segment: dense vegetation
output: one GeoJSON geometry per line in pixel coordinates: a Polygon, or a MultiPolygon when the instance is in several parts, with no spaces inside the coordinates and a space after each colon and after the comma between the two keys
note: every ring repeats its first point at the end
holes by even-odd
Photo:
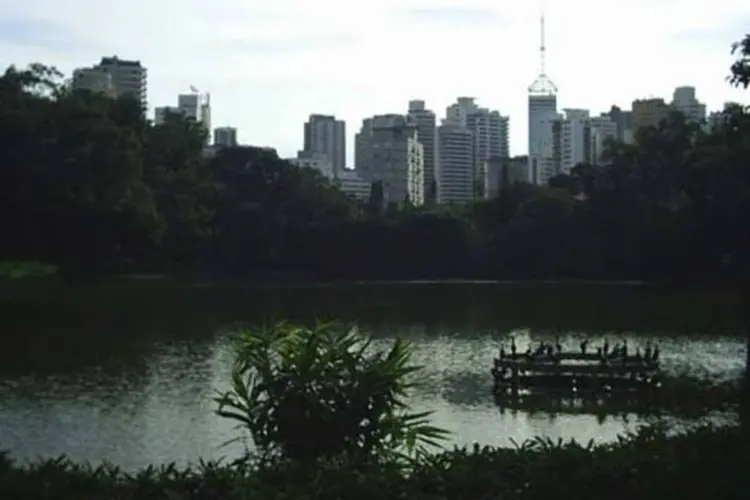
{"type": "MultiPolygon", "coordinates": [[[[149,123],[136,103],[65,89],[56,70],[36,64],[22,71],[10,67],[0,79],[0,222],[5,230],[0,245],[0,260],[46,262],[72,274],[110,272],[198,272],[327,278],[580,278],[712,281],[749,275],[750,234],[745,227],[750,214],[750,172],[745,161],[750,151],[750,112],[738,106],[725,112],[723,124],[711,134],[675,115],[658,127],[638,130],[636,145],[610,144],[607,166],[580,165],[569,175],[558,175],[547,187],[503,184],[498,197],[466,206],[440,207],[383,207],[376,188],[369,203],[355,204],[313,170],[295,168],[267,149],[250,147],[225,149],[212,158],[203,156],[204,132],[196,123],[173,116],[160,126],[149,123]]],[[[734,84],[747,86],[747,39],[732,70],[734,84]]]]}
{"type": "Polygon", "coordinates": [[[129,475],[112,467],[82,467],[61,459],[23,467],[0,455],[0,498],[69,499],[336,499],[549,499],[562,495],[583,500],[607,498],[629,500],[676,498],[695,500],[747,498],[746,468],[750,458],[747,433],[738,427],[720,429],[702,428],[681,436],[668,437],[663,427],[646,428],[613,444],[601,445],[534,439],[512,449],[493,449],[486,447],[429,453],[426,446],[433,445],[446,433],[427,424],[428,414],[411,414],[404,405],[418,367],[411,364],[409,346],[397,340],[385,351],[376,351],[356,329],[333,323],[307,327],[281,323],[244,333],[237,341],[237,353],[229,390],[217,399],[219,415],[234,419],[254,439],[255,451],[231,464],[201,464],[195,470],[181,471],[171,467],[153,468],[129,475]]]}

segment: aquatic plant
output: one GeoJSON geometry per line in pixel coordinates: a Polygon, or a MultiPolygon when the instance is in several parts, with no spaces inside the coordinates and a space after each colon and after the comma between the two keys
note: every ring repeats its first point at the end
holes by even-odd
{"type": "Polygon", "coordinates": [[[428,423],[429,412],[409,412],[406,399],[414,386],[412,374],[421,368],[410,361],[411,353],[408,343],[396,339],[387,351],[371,350],[371,341],[354,326],[335,322],[319,323],[312,327],[281,322],[243,331],[236,342],[236,356],[231,375],[231,388],[217,399],[219,415],[235,420],[249,434],[264,460],[279,458],[302,461],[343,456],[380,460],[413,457],[428,445],[436,446],[448,433],[428,423]]]}

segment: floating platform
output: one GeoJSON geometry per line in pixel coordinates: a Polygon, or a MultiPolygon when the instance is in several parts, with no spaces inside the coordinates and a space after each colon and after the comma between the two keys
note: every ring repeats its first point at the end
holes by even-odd
{"type": "Polygon", "coordinates": [[[584,349],[579,352],[564,352],[558,344],[556,349],[543,345],[533,352],[506,354],[502,348],[500,357],[495,359],[491,371],[494,381],[493,391],[496,395],[506,393],[517,395],[522,391],[556,390],[569,391],[574,394],[581,391],[605,394],[615,392],[636,393],[659,388],[661,383],[661,372],[658,360],[658,350],[648,349],[645,356],[638,352],[634,355],[627,355],[627,348],[617,348],[612,352],[600,349],[596,352],[588,352],[584,349]]]}

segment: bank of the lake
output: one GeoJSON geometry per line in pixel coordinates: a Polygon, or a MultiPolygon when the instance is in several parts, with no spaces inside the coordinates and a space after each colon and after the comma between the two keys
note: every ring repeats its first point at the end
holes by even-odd
{"type": "MultiPolygon", "coordinates": [[[[280,317],[301,320],[332,317],[360,322],[382,343],[399,336],[414,342],[416,361],[425,365],[422,388],[412,401],[416,408],[435,411],[434,422],[453,431],[452,444],[506,445],[533,436],[607,441],[643,423],[662,421],[692,424],[694,420],[673,415],[645,416],[620,410],[616,413],[569,411],[564,406],[547,411],[499,410],[490,394],[489,368],[500,343],[513,335],[520,344],[558,337],[573,347],[583,338],[627,339],[633,347],[653,340],[661,344],[665,368],[672,374],[684,374],[719,382],[739,377],[745,358],[741,303],[728,293],[686,292],[638,286],[548,284],[360,284],[282,287],[203,283],[187,284],[161,280],[52,287],[33,286],[0,288],[0,323],[5,341],[14,348],[0,351],[0,396],[4,403],[0,413],[0,445],[22,459],[66,453],[76,460],[110,460],[128,468],[175,461],[183,465],[199,457],[212,458],[239,453],[240,449],[220,446],[235,434],[231,425],[214,415],[214,391],[225,388],[232,357],[230,335],[243,325],[280,317]]],[[[732,416],[714,415],[719,421],[732,416]]]]}

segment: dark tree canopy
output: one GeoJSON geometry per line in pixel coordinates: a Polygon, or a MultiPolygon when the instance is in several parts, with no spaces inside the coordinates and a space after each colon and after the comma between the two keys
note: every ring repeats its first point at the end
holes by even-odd
{"type": "MultiPolygon", "coordinates": [[[[727,108],[715,130],[690,122],[677,112],[658,126],[637,130],[635,144],[607,142],[605,165],[578,165],[568,174],[558,174],[544,187],[509,182],[507,169],[503,169],[496,198],[461,206],[396,206],[384,200],[382,184],[374,183],[369,201],[351,200],[314,170],[294,167],[269,149],[250,147],[227,148],[209,157],[204,153],[205,131],[193,121],[174,115],[158,126],[147,121],[137,102],[66,89],[57,70],[36,63],[23,70],[11,67],[0,78],[0,217],[4,234],[0,242],[0,260],[35,260],[59,265],[67,274],[140,272],[205,273],[270,277],[288,276],[318,279],[448,278],[619,279],[744,285],[750,272],[750,235],[745,221],[750,220],[750,114],[741,106],[727,108]]],[[[736,46],[737,61],[728,80],[734,85],[748,87],[750,36],[736,46]]]]}

